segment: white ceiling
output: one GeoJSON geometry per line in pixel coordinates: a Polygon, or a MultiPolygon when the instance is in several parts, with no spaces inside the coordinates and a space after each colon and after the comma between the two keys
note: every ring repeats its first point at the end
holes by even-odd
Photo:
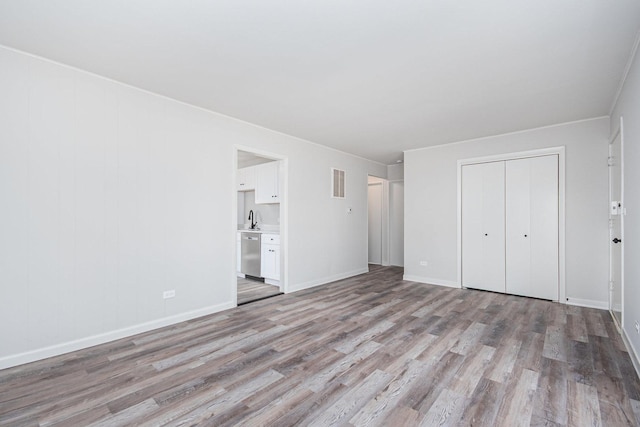
{"type": "Polygon", "coordinates": [[[239,169],[266,163],[275,161],[272,159],[265,158],[254,153],[238,150],[237,153],[237,168],[239,169]]]}
{"type": "Polygon", "coordinates": [[[401,158],[402,150],[497,134],[609,114],[640,25],[640,0],[326,0],[318,1],[282,0],[108,0],[0,0],[0,44],[39,55],[205,108],[387,164],[401,158]]]}

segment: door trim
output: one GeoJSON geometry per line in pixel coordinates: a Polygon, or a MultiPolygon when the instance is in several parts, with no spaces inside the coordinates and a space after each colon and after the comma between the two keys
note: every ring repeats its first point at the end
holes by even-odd
{"type": "MultiPolygon", "coordinates": [[[[620,251],[620,279],[621,301],[620,322],[619,326],[617,320],[612,311],[611,290],[608,288],[608,309],[615,324],[622,330],[624,329],[624,318],[625,296],[624,288],[625,254],[624,250],[625,246],[624,220],[626,213],[624,197],[624,123],[622,115],[616,130],[609,140],[608,147],[608,153],[610,158],[612,153],[612,145],[618,136],[620,136],[620,200],[622,207],[622,211],[620,214],[620,238],[622,241],[620,251]]],[[[609,283],[611,283],[613,269],[611,240],[612,236],[612,231],[610,228],[609,233],[609,283]]],[[[610,167],[608,172],[609,188],[609,203],[611,200],[612,184],[610,167]]]]}
{"type": "Polygon", "coordinates": [[[566,295],[565,252],[566,245],[565,238],[565,188],[566,184],[565,175],[565,146],[552,147],[518,152],[504,153],[493,155],[457,160],[457,274],[457,287],[462,289],[462,169],[463,166],[473,164],[512,160],[550,155],[558,155],[558,251],[558,266],[559,302],[567,304],[567,299],[566,295]]]}

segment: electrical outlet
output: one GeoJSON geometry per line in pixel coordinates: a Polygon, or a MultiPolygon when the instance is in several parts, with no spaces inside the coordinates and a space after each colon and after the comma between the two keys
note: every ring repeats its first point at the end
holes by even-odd
{"type": "Polygon", "coordinates": [[[163,299],[166,299],[175,297],[175,290],[168,290],[163,292],[163,299]]]}
{"type": "Polygon", "coordinates": [[[428,266],[428,262],[426,261],[420,261],[420,266],[428,266]]]}
{"type": "Polygon", "coordinates": [[[636,319],[635,324],[635,328],[637,333],[640,334],[640,324],[636,319]]]}

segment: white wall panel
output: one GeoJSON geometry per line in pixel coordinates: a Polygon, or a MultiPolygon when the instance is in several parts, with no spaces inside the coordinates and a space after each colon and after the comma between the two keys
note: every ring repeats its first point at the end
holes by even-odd
{"type": "Polygon", "coordinates": [[[290,291],[327,282],[336,277],[358,274],[367,269],[366,224],[367,194],[365,188],[368,174],[386,176],[385,166],[167,99],[25,54],[0,47],[0,112],[3,118],[0,134],[0,279],[4,293],[0,305],[0,368],[89,345],[168,323],[233,306],[235,285],[234,149],[237,145],[277,153],[289,159],[289,237],[282,244],[290,253],[286,274],[290,291]],[[329,197],[331,166],[347,171],[347,199],[338,200],[329,197]],[[176,298],[163,300],[162,291],[175,288],[176,298]]]}
{"type": "Polygon", "coordinates": [[[389,213],[390,231],[389,235],[390,249],[390,264],[396,266],[404,266],[404,181],[389,181],[389,213]]]}
{"type": "Polygon", "coordinates": [[[0,90],[2,101],[0,105],[0,115],[2,122],[0,129],[0,196],[0,263],[0,274],[4,295],[0,301],[0,350],[20,352],[28,348],[28,334],[23,333],[25,318],[24,314],[28,307],[26,303],[29,299],[29,249],[28,230],[25,219],[29,217],[29,186],[30,176],[28,119],[29,103],[28,93],[30,84],[29,71],[29,61],[26,57],[7,51],[0,50],[0,90]]]}

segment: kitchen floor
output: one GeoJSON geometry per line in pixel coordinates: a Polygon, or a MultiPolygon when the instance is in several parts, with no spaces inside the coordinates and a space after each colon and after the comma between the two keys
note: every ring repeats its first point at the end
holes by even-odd
{"type": "Polygon", "coordinates": [[[237,304],[240,305],[282,294],[278,286],[271,285],[260,281],[246,279],[238,277],[237,288],[237,304]]]}

